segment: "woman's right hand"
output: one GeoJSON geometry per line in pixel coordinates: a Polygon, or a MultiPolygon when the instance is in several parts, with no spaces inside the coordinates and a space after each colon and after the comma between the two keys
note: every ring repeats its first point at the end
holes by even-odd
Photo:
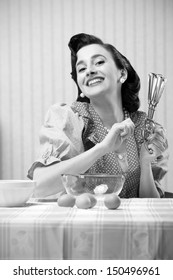
{"type": "Polygon", "coordinates": [[[128,119],[127,119],[120,123],[115,123],[112,127],[107,135],[104,139],[100,144],[101,144],[106,154],[107,153],[112,152],[114,151],[118,153],[123,153],[125,148],[125,140],[129,138],[134,132],[134,124],[129,117],[128,119]]]}

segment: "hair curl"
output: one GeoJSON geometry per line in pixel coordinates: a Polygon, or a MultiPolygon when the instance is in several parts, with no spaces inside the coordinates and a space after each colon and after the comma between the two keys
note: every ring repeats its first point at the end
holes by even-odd
{"type": "Polygon", "coordinates": [[[137,111],[140,105],[139,97],[140,83],[140,79],[138,75],[126,57],[124,56],[113,46],[112,45],[103,43],[103,41],[95,36],[83,33],[79,33],[81,34],[74,35],[70,40],[68,45],[71,51],[71,64],[72,70],[71,74],[72,78],[75,82],[78,88],[78,96],[77,101],[86,102],[90,102],[89,98],[86,97],[82,98],[80,96],[81,90],[77,82],[76,61],[77,63],[77,53],[82,47],[93,44],[99,44],[109,52],[110,52],[115,63],[118,69],[126,69],[127,73],[127,78],[125,82],[123,83],[121,88],[122,100],[123,107],[129,112],[133,112],[137,111]]]}

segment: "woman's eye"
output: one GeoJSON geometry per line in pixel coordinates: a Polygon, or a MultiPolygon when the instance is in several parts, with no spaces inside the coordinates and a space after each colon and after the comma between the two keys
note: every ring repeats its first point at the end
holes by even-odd
{"type": "Polygon", "coordinates": [[[96,62],[96,65],[101,65],[105,63],[105,61],[104,60],[100,60],[96,62]]]}
{"type": "Polygon", "coordinates": [[[80,68],[78,70],[79,74],[80,73],[84,71],[85,71],[86,68],[84,67],[80,68]]]}

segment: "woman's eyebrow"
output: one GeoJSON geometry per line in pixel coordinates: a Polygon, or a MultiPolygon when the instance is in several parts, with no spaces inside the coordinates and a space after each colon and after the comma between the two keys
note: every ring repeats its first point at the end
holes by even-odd
{"type": "MultiPolygon", "coordinates": [[[[92,60],[98,57],[100,57],[100,56],[105,58],[106,60],[106,57],[102,54],[96,54],[91,57],[92,60]]],[[[85,61],[83,60],[81,60],[77,62],[76,67],[81,64],[85,64],[85,61]]]]}
{"type": "Polygon", "coordinates": [[[79,60],[81,61],[77,62],[76,67],[81,64],[85,64],[84,60],[79,60]]]}

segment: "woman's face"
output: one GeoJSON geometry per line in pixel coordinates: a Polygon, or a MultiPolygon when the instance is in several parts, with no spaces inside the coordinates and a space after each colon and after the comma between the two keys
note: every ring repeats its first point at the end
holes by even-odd
{"type": "Polygon", "coordinates": [[[89,98],[95,97],[99,95],[100,96],[103,94],[111,93],[115,94],[117,92],[117,88],[121,86],[119,81],[121,76],[121,71],[117,68],[110,52],[108,52],[105,48],[98,44],[93,44],[84,47],[79,50],[77,54],[76,70],[77,74],[77,81],[80,88],[83,93],[89,98]]]}

